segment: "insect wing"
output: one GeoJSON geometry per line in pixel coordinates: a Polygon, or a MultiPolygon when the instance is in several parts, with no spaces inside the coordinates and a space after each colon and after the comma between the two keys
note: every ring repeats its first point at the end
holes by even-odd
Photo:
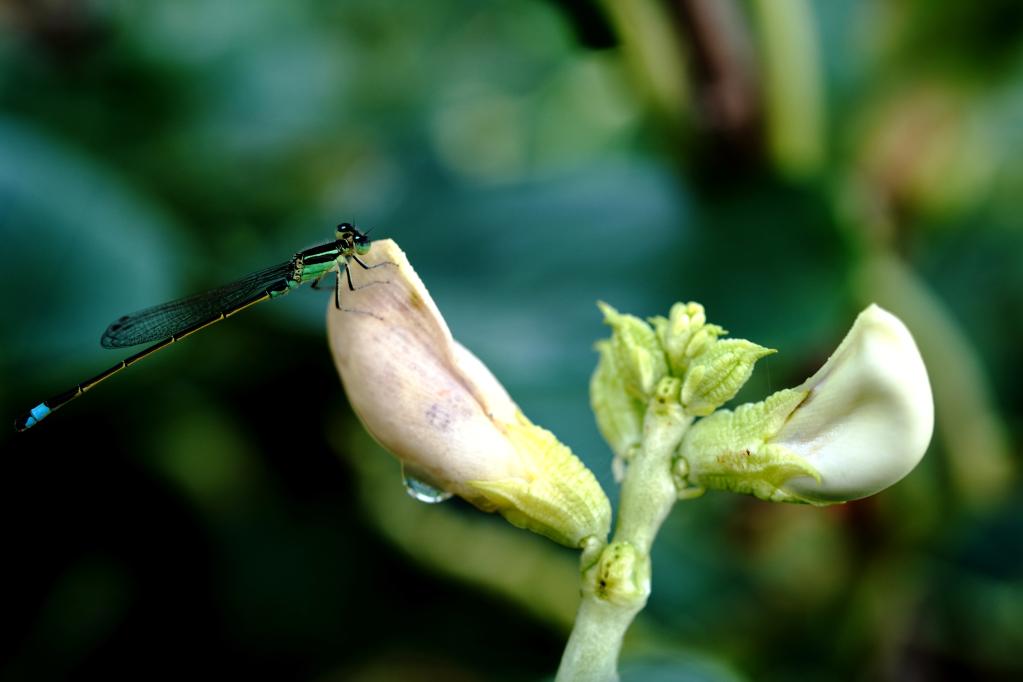
{"type": "Polygon", "coordinates": [[[121,317],[109,325],[101,338],[101,345],[106,348],[121,348],[166,339],[192,326],[228,312],[251,297],[267,289],[270,285],[291,277],[295,267],[292,260],[252,274],[238,281],[215,289],[141,310],[121,317]]]}

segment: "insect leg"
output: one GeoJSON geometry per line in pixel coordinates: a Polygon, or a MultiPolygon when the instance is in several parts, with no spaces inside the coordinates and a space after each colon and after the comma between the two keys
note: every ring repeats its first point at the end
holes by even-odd
{"type": "Polygon", "coordinates": [[[355,254],[351,254],[350,258],[354,259],[363,269],[368,270],[374,269],[378,267],[389,265],[396,265],[394,262],[386,261],[370,266],[366,264],[355,254]]]}

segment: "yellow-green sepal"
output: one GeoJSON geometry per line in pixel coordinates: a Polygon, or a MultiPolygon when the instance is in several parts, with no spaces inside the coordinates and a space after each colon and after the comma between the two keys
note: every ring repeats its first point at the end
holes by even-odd
{"type": "Polygon", "coordinates": [[[706,323],[704,307],[696,302],[683,303],[679,302],[673,305],[667,318],[660,316],[655,317],[650,320],[661,343],[670,366],[671,373],[675,376],[682,377],[693,360],[704,352],[715,342],[718,337],[727,333],[721,326],[706,323]]]}
{"type": "Polygon", "coordinates": [[[530,476],[484,481],[471,481],[467,484],[479,493],[507,520],[514,525],[543,535],[561,544],[574,548],[582,547],[587,538],[593,537],[603,540],[609,532],[611,513],[609,500],[593,474],[576,456],[549,431],[533,424],[519,412],[516,423],[505,428],[506,435],[530,463],[530,476]]]}
{"type": "Polygon", "coordinates": [[[645,403],[630,394],[626,388],[622,370],[619,367],[610,340],[597,342],[596,348],[599,354],[598,363],[590,382],[590,397],[598,428],[615,455],[616,461],[627,462],[631,455],[640,445],[642,438],[645,403]]]}
{"type": "Polygon", "coordinates": [[[654,330],[646,321],[634,316],[620,313],[608,304],[599,301],[598,306],[605,316],[604,322],[612,328],[612,336],[608,343],[616,367],[626,391],[636,399],[644,401],[651,396],[658,381],[669,372],[667,359],[654,330]]]}
{"type": "Polygon", "coordinates": [[[749,378],[757,360],[776,351],[742,339],[715,340],[689,363],[681,390],[681,403],[689,415],[706,416],[736,395],[749,378]]]}
{"type": "Polygon", "coordinates": [[[821,478],[819,472],[802,458],[776,445],[768,445],[757,450],[731,450],[716,457],[710,466],[704,466],[699,477],[700,487],[752,495],[762,500],[800,503],[805,501],[781,489],[784,484],[792,478],[809,477],[820,483],[821,478]]]}
{"type": "Polygon", "coordinates": [[[781,488],[789,479],[805,476],[820,481],[820,473],[803,458],[783,447],[769,442],[781,429],[791,414],[806,399],[807,391],[786,388],[759,402],[743,404],[734,411],[721,410],[699,421],[690,428],[680,446],[679,455],[685,461],[686,483],[691,486],[750,494],[766,501],[806,502],[781,488]]]}

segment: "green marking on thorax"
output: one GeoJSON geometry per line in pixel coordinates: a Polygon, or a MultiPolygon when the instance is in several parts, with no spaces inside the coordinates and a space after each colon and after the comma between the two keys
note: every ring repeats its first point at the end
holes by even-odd
{"type": "Polygon", "coordinates": [[[331,262],[312,264],[305,264],[301,273],[301,284],[317,278],[337,267],[337,260],[331,262]]]}

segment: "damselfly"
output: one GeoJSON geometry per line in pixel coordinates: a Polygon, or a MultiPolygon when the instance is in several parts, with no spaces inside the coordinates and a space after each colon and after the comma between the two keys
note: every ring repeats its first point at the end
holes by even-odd
{"type": "Polygon", "coordinates": [[[298,252],[287,262],[256,272],[240,280],[213,290],[148,308],[119,318],[109,325],[100,340],[104,348],[119,348],[157,342],[142,351],[119,362],[110,368],[62,393],[41,402],[15,421],[15,429],[23,431],[37,424],[53,412],[115,374],[159,350],[262,301],[281,296],[307,282],[317,283],[330,272],[336,272],[338,281],[335,287],[335,305],[340,308],[340,279],[342,270],[346,273],[348,288],[354,289],[348,264],[351,259],[364,268],[370,269],[359,257],[370,250],[369,238],[348,222],[337,226],[335,241],[298,252]]]}

